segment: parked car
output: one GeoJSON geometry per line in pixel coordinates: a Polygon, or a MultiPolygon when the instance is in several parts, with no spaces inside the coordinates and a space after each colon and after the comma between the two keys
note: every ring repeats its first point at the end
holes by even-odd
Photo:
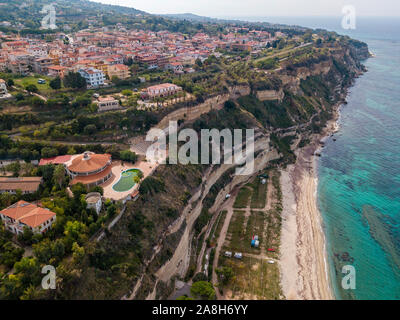
{"type": "Polygon", "coordinates": [[[235,253],[234,257],[237,259],[242,259],[243,255],[242,257],[242,253],[235,253]]]}
{"type": "Polygon", "coordinates": [[[227,257],[232,257],[232,252],[227,251],[223,254],[227,257]]]}
{"type": "Polygon", "coordinates": [[[38,79],[37,83],[40,84],[45,84],[46,82],[46,80],[44,79],[38,79]]]}

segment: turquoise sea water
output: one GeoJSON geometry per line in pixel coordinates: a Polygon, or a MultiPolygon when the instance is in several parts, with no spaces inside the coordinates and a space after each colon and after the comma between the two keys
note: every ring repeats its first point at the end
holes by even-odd
{"type": "Polygon", "coordinates": [[[357,79],[348,96],[348,104],[341,109],[340,130],[335,136],[338,140],[329,139],[319,164],[318,200],[324,223],[330,267],[330,273],[336,297],[340,299],[400,299],[400,38],[397,34],[399,23],[395,26],[381,20],[372,20],[371,24],[360,30],[355,31],[352,36],[368,43],[370,50],[377,56],[364,62],[369,71],[357,79]],[[356,272],[356,290],[342,290],[341,285],[342,275],[341,270],[343,265],[354,265],[356,272]]]}
{"type": "Polygon", "coordinates": [[[368,43],[370,50],[377,56],[364,61],[369,71],[358,79],[350,90],[346,105],[342,107],[339,132],[333,136],[338,140],[328,139],[319,162],[318,204],[322,215],[327,243],[330,276],[336,299],[400,299],[400,32],[400,18],[361,18],[357,20],[357,29],[349,31],[340,28],[341,18],[283,18],[262,18],[258,20],[300,25],[337,31],[368,43]],[[341,273],[343,265],[351,265],[355,267],[356,275],[356,290],[343,290],[341,286],[343,274],[341,273]]]}

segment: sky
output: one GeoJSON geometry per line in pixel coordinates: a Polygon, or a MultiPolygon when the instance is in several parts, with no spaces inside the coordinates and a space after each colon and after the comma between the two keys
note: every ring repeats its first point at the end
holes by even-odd
{"type": "Polygon", "coordinates": [[[353,5],[358,16],[400,16],[400,0],[94,0],[98,2],[132,7],[146,12],[155,14],[176,13],[191,13],[204,16],[225,18],[230,17],[251,17],[286,16],[341,16],[343,7],[347,5],[353,5]]]}

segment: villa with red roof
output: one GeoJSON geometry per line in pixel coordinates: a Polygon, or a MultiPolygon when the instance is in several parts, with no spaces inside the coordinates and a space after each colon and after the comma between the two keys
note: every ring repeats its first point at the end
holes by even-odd
{"type": "Polygon", "coordinates": [[[112,159],[110,154],[96,154],[89,152],[85,152],[84,154],[76,156],[70,163],[66,165],[67,172],[71,178],[70,184],[73,185],[79,183],[86,185],[88,189],[102,184],[109,180],[112,176],[111,163],[112,165],[112,159]]]}
{"type": "Polygon", "coordinates": [[[56,213],[49,210],[21,200],[0,212],[0,217],[5,225],[6,229],[17,235],[23,233],[25,226],[31,229],[33,233],[43,233],[50,229],[52,225],[56,220],[56,213]]]}
{"type": "Polygon", "coordinates": [[[153,99],[157,97],[166,97],[175,94],[180,91],[182,91],[182,88],[174,84],[170,83],[162,83],[164,84],[155,85],[142,90],[141,94],[142,98],[148,98],[153,99]]]}

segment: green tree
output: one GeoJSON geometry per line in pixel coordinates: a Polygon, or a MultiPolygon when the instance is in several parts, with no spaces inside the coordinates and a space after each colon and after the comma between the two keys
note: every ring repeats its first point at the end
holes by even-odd
{"type": "Polygon", "coordinates": [[[137,157],[136,153],[133,152],[129,150],[122,150],[124,151],[120,151],[120,156],[121,160],[130,162],[134,163],[136,162],[138,157],[137,157]]]}
{"type": "Polygon", "coordinates": [[[78,241],[78,243],[83,243],[85,238],[85,236],[88,231],[88,230],[87,226],[83,223],[76,220],[74,221],[68,221],[65,226],[64,233],[67,238],[75,240],[74,242],[78,241]]]}
{"type": "Polygon", "coordinates": [[[194,282],[190,290],[191,293],[194,297],[205,300],[212,300],[216,298],[216,294],[212,284],[209,282],[203,281],[194,282]]]}
{"type": "Polygon", "coordinates": [[[34,84],[30,84],[26,86],[25,89],[29,92],[33,93],[37,93],[39,91],[36,85],[34,84]]]}
{"type": "Polygon", "coordinates": [[[33,244],[32,243],[33,232],[29,227],[25,226],[23,229],[23,233],[18,236],[18,240],[23,243],[27,245],[33,244]]]}
{"type": "Polygon", "coordinates": [[[41,154],[43,158],[50,158],[58,155],[58,150],[54,148],[49,147],[45,147],[41,150],[41,154]]]}
{"type": "Polygon", "coordinates": [[[80,245],[76,242],[74,242],[72,246],[73,258],[75,263],[81,263],[85,255],[85,251],[84,247],[78,246],[80,245]]]}
{"type": "Polygon", "coordinates": [[[63,165],[57,165],[55,168],[53,175],[54,183],[59,185],[60,190],[65,180],[65,170],[63,165]]]}
{"type": "Polygon", "coordinates": [[[84,130],[83,129],[85,135],[90,135],[94,134],[97,130],[97,128],[94,124],[90,124],[86,126],[85,125],[84,130]]]}
{"type": "Polygon", "coordinates": [[[33,251],[35,255],[40,263],[48,264],[50,260],[52,257],[52,244],[50,240],[48,239],[44,239],[44,240],[38,243],[33,245],[33,251]]]}
{"type": "Polygon", "coordinates": [[[19,91],[16,95],[15,93],[15,99],[18,101],[22,101],[24,99],[24,95],[20,92],[19,91]]]}
{"type": "Polygon", "coordinates": [[[229,100],[224,103],[224,108],[227,110],[231,110],[235,109],[235,103],[233,101],[229,100]]]}
{"type": "Polygon", "coordinates": [[[32,284],[33,285],[37,286],[40,282],[41,277],[40,266],[36,258],[23,257],[20,261],[15,263],[14,267],[15,269],[15,273],[20,275],[21,277],[21,281],[24,287],[26,287],[32,284]]]}
{"type": "Polygon", "coordinates": [[[65,76],[63,82],[64,82],[64,86],[67,87],[71,88],[80,89],[86,88],[86,80],[82,77],[80,73],[76,72],[70,72],[66,75],[65,76]]]}
{"type": "Polygon", "coordinates": [[[56,77],[55,79],[51,80],[49,84],[52,89],[57,90],[61,89],[62,83],[60,77],[56,77]]]}
{"type": "Polygon", "coordinates": [[[14,177],[18,177],[21,170],[21,165],[19,161],[16,161],[6,166],[6,170],[13,173],[14,177]]]}
{"type": "Polygon", "coordinates": [[[223,285],[230,283],[228,282],[234,278],[234,273],[232,268],[230,267],[225,266],[221,268],[216,270],[216,272],[220,278],[223,285]]]}

